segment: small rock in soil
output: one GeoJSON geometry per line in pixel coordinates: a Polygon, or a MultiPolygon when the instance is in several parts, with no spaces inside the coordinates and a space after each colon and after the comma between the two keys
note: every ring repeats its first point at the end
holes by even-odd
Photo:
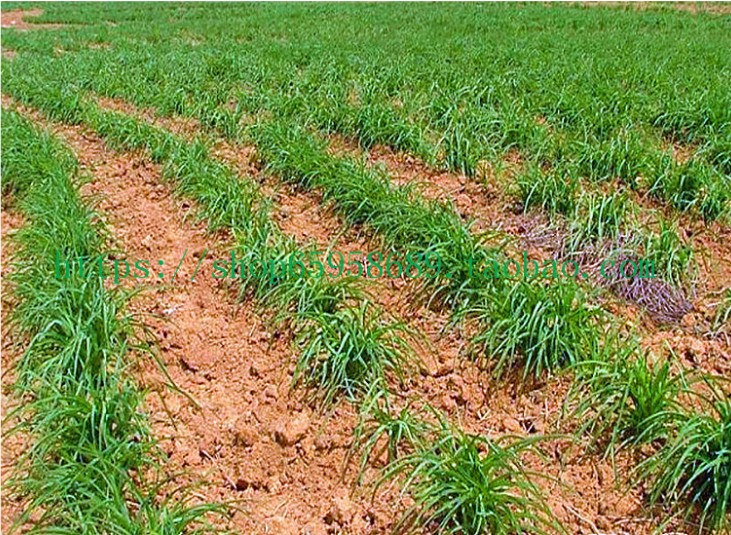
{"type": "Polygon", "coordinates": [[[336,523],[342,526],[349,524],[355,512],[355,507],[351,500],[346,496],[333,498],[332,506],[325,516],[325,521],[329,524],[336,523]]]}
{"type": "Polygon", "coordinates": [[[522,433],[524,430],[520,423],[517,419],[511,417],[507,417],[502,420],[503,427],[506,431],[514,433],[522,433]]]}
{"type": "Polygon", "coordinates": [[[242,447],[251,447],[258,441],[259,435],[257,429],[252,425],[244,421],[237,421],[234,430],[234,445],[242,447]]]}
{"type": "Polygon", "coordinates": [[[270,493],[276,494],[281,490],[282,484],[278,476],[273,476],[268,478],[264,484],[265,489],[270,493]]]}
{"type": "Polygon", "coordinates": [[[272,518],[267,522],[271,529],[271,533],[274,533],[278,535],[298,535],[299,531],[295,523],[292,521],[281,516],[277,516],[272,518]]]}
{"type": "Polygon", "coordinates": [[[280,420],[276,425],[274,432],[274,437],[277,443],[283,446],[291,446],[297,443],[305,435],[310,423],[309,417],[302,412],[290,419],[280,420]]]}
{"type": "Polygon", "coordinates": [[[256,490],[262,487],[263,485],[261,477],[248,472],[242,472],[237,476],[235,480],[235,484],[236,490],[241,491],[246,490],[250,488],[256,490]]]}
{"type": "Polygon", "coordinates": [[[323,434],[319,434],[315,439],[314,444],[316,450],[320,451],[329,449],[331,444],[329,438],[323,434]]]}
{"type": "Polygon", "coordinates": [[[278,396],[276,387],[273,385],[267,385],[264,390],[264,397],[268,399],[277,399],[278,396]]]}

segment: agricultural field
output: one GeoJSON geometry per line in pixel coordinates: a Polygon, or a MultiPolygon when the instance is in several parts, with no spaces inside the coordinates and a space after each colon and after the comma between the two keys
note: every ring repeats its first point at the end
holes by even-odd
{"type": "Polygon", "coordinates": [[[731,69],[731,4],[369,3],[2,3],[2,533],[132,534],[232,533],[251,534],[699,534],[731,532],[731,69]]]}

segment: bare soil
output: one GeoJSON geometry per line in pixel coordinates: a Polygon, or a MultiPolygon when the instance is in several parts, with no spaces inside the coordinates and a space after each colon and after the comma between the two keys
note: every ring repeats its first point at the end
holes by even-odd
{"type": "Polygon", "coordinates": [[[43,14],[43,10],[39,9],[34,9],[30,10],[0,11],[0,27],[5,28],[13,28],[18,30],[45,29],[51,29],[64,27],[66,25],[53,23],[36,23],[25,21],[26,17],[37,17],[43,14]]]}
{"type": "MultiPolygon", "coordinates": [[[[473,222],[472,231],[478,234],[490,231],[512,236],[522,241],[530,241],[531,229],[541,226],[548,226],[548,221],[541,213],[525,214],[516,205],[515,200],[505,195],[504,189],[495,172],[488,166],[482,166],[477,179],[471,179],[465,175],[431,167],[413,156],[378,144],[366,152],[355,142],[339,135],[330,135],[329,139],[331,152],[365,158],[369,166],[385,168],[396,185],[415,185],[420,195],[427,199],[453,204],[458,213],[465,219],[473,222]]],[[[507,165],[513,172],[518,164],[507,165]]]]}
{"type": "MultiPolygon", "coordinates": [[[[197,277],[194,283],[190,279],[196,261],[182,265],[175,283],[165,285],[164,280],[132,301],[131,310],[145,319],[159,340],[161,356],[174,383],[190,396],[191,400],[167,388],[156,366],[147,359],[140,364],[140,382],[153,392],[148,398],[153,428],[169,458],[168,474],[186,471],[188,481],[212,480],[214,484],[201,489],[209,499],[247,501],[246,513],[236,512],[230,521],[245,532],[266,533],[285,532],[284,525],[304,526],[325,516],[334,496],[347,497],[349,489],[340,479],[340,468],[349,439],[352,409],[344,405],[328,420],[314,413],[290,393],[292,352],[286,333],[272,332],[251,304],[238,304],[231,289],[219,286],[211,277],[197,277]],[[296,436],[283,445],[279,435],[296,436]],[[314,440],[322,433],[316,447],[314,440]]],[[[142,155],[114,154],[91,132],[54,124],[52,130],[71,146],[84,168],[93,175],[93,181],[85,186],[84,194],[102,196],[98,206],[123,249],[132,258],[154,258],[174,267],[186,248],[194,255],[207,248],[212,256],[224,257],[226,236],[208,236],[202,226],[190,223],[194,208],[186,201],[175,199],[161,180],[160,167],[146,161],[142,155]]]]}
{"type": "MultiPolygon", "coordinates": [[[[698,369],[715,374],[726,375],[731,371],[731,348],[728,325],[721,335],[712,335],[712,326],[721,293],[731,287],[731,228],[719,222],[707,223],[694,216],[689,215],[679,219],[670,207],[653,200],[637,196],[634,200],[640,208],[647,211],[646,223],[648,227],[657,226],[657,215],[649,216],[651,211],[659,212],[666,220],[677,220],[682,237],[690,242],[698,259],[699,273],[691,299],[694,307],[678,324],[658,324],[651,321],[631,304],[618,300],[608,303],[615,313],[640,330],[643,336],[643,344],[661,356],[669,357],[671,353],[678,355],[689,369],[698,369]]],[[[432,168],[411,155],[378,145],[365,152],[356,143],[341,136],[329,136],[333,153],[345,153],[363,158],[372,166],[384,166],[396,184],[413,184],[425,198],[453,203],[463,218],[477,221],[473,231],[500,231],[515,239],[517,245],[525,249],[531,258],[546,259],[556,250],[556,238],[545,215],[537,213],[523,214],[515,210],[514,203],[501,187],[505,180],[485,166],[473,181],[460,174],[432,168]]],[[[513,155],[507,165],[511,175],[520,164],[520,158],[513,155]]]]}
{"type": "Polygon", "coordinates": [[[0,422],[2,422],[2,447],[0,447],[0,481],[2,505],[0,516],[0,523],[4,526],[8,526],[22,513],[22,504],[8,491],[7,482],[20,455],[25,450],[25,438],[19,434],[6,436],[7,430],[17,424],[17,420],[8,417],[19,401],[14,395],[12,386],[15,381],[13,365],[22,351],[22,341],[16,338],[9,325],[9,316],[15,304],[7,278],[12,269],[11,260],[13,252],[13,242],[7,238],[22,226],[22,217],[12,209],[4,205],[0,217],[1,236],[0,251],[0,284],[2,288],[0,299],[1,346],[0,369],[0,422]]]}
{"type": "MultiPolygon", "coordinates": [[[[394,485],[371,497],[368,492],[354,490],[354,465],[345,464],[355,422],[355,407],[340,402],[330,415],[321,415],[302,400],[302,392],[290,390],[295,357],[289,333],[274,329],[252,302],[238,303],[233,288],[205,276],[189,281],[196,261],[185,262],[174,283],[166,284],[171,269],[161,269],[165,276],[132,301],[130,308],[150,325],[159,343],[159,353],[172,379],[190,398],[172,391],[150,358],[139,361],[139,382],[151,391],[147,401],[154,432],[168,456],[165,469],[170,475],[185,471],[175,481],[201,484],[199,491],[205,498],[238,501],[243,509],[232,514],[231,524],[246,533],[387,533],[405,504],[394,485]]],[[[484,371],[464,358],[471,335],[458,329],[447,329],[447,316],[410,302],[403,286],[375,283],[376,300],[427,338],[420,352],[425,364],[398,393],[405,398],[415,397],[435,405],[466,430],[495,437],[506,433],[526,435],[559,431],[560,412],[571,378],[554,378],[517,388],[511,380],[496,382],[484,371]]],[[[174,197],[161,178],[161,169],[142,155],[111,152],[95,134],[82,128],[48,123],[38,114],[21,109],[39,123],[48,125],[70,145],[93,180],[84,187],[84,194],[101,196],[98,206],[123,250],[132,258],[162,259],[165,266],[175,266],[186,248],[194,258],[206,248],[210,258],[225,256],[230,243],[227,234],[208,235],[202,225],[193,224],[194,204],[174,197]]],[[[543,444],[548,459],[530,458],[530,468],[556,479],[538,482],[546,489],[552,509],[571,533],[648,533],[657,523],[643,507],[642,489],[623,490],[616,475],[627,474],[633,459],[619,458],[616,474],[610,463],[586,451],[585,445],[552,438],[543,444]]],[[[219,142],[215,155],[260,181],[263,191],[275,199],[275,217],[281,228],[303,242],[329,243],[335,239],[344,250],[371,246],[373,238],[358,229],[347,229],[316,193],[296,191],[259,172],[252,149],[219,142]]],[[[458,205],[466,216],[485,218],[494,209],[499,193],[446,173],[438,173],[434,195],[465,195],[458,205]]],[[[404,179],[429,184],[436,173],[418,162],[394,160],[395,155],[376,150],[373,155],[404,179]]],[[[167,123],[167,127],[186,136],[197,132],[197,125],[167,123]]],[[[118,112],[146,115],[118,101],[118,112]]],[[[377,476],[378,460],[367,470],[366,483],[377,476]]],[[[512,223],[508,209],[499,208],[512,223]]]]}
{"type": "MultiPolygon", "coordinates": [[[[696,15],[700,13],[705,14],[722,15],[731,13],[731,6],[728,2],[721,1],[717,2],[667,2],[667,5],[679,11],[684,11],[696,15]]],[[[656,9],[660,6],[666,3],[641,1],[625,2],[619,2],[587,1],[580,3],[584,6],[591,7],[609,7],[641,10],[656,9]]]]}

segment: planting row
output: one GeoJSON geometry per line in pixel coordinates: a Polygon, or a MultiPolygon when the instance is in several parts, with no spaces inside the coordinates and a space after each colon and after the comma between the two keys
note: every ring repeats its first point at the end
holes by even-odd
{"type": "Polygon", "coordinates": [[[631,189],[646,192],[682,210],[692,210],[707,219],[725,218],[729,212],[729,99],[724,82],[729,70],[728,58],[720,52],[729,45],[723,17],[658,11],[632,12],[564,6],[520,6],[448,6],[394,9],[387,6],[253,7],[224,6],[205,13],[194,9],[171,13],[166,9],[126,9],[110,14],[88,8],[73,10],[50,9],[45,19],[72,20],[119,20],[117,25],[93,24],[72,30],[8,36],[7,45],[20,52],[6,76],[32,72],[38,79],[59,79],[76,88],[124,98],[138,105],[199,118],[203,126],[218,129],[233,138],[252,118],[271,116],[357,138],[365,147],[378,143],[413,152],[428,161],[473,174],[485,162],[498,163],[508,152],[518,150],[526,159],[526,172],[550,179],[555,175],[577,184],[582,178],[597,183],[618,180],[631,189]],[[162,31],[173,37],[161,41],[162,31]]]}
{"type": "MultiPolygon", "coordinates": [[[[678,409],[672,405],[672,401],[675,397],[676,391],[669,389],[662,390],[667,382],[672,385],[677,384],[681,384],[679,379],[675,379],[669,380],[670,376],[667,371],[648,364],[644,354],[638,357],[635,350],[628,351],[621,359],[617,360],[617,348],[622,346],[625,341],[617,341],[617,344],[610,344],[598,347],[594,357],[589,360],[591,372],[586,377],[592,378],[581,381],[579,385],[590,384],[592,387],[590,391],[600,399],[608,392],[615,392],[620,386],[625,385],[623,392],[627,392],[625,396],[618,398],[612,398],[610,401],[618,403],[620,407],[623,411],[631,413],[630,420],[634,420],[639,419],[639,429],[645,429],[647,424],[655,419],[663,418],[662,424],[655,424],[653,428],[654,432],[664,436],[665,448],[679,448],[683,445],[669,440],[677,435],[682,435],[683,431],[677,429],[682,427],[679,423],[689,420],[688,415],[683,411],[678,409]],[[635,412],[636,404],[644,403],[641,398],[642,395],[647,395],[649,400],[657,401],[656,405],[648,410],[643,409],[639,416],[635,412]],[[627,363],[626,369],[616,370],[617,362],[623,363],[627,363]],[[653,391],[653,385],[657,385],[658,391],[653,391]],[[665,410],[669,408],[677,409],[673,411],[665,410]],[[638,363],[637,365],[629,365],[633,362],[638,363]],[[663,432],[657,431],[659,428],[663,432]],[[606,389],[604,392],[601,387],[606,389]],[[649,393],[645,392],[649,389],[649,393]]],[[[656,455],[652,456],[649,461],[641,465],[643,468],[650,467],[648,474],[653,474],[658,482],[659,490],[652,495],[657,499],[666,498],[666,493],[660,482],[662,478],[666,479],[666,487],[678,493],[687,495],[697,490],[694,482],[689,485],[684,485],[688,477],[686,471],[681,471],[675,480],[671,478],[662,470],[668,465],[657,464],[653,465],[651,460],[658,459],[660,455],[671,456],[678,453],[669,454],[666,449],[660,447],[656,455]]],[[[711,412],[698,417],[705,422],[706,428],[709,432],[715,429],[714,433],[717,433],[719,444],[723,444],[726,423],[723,414],[723,399],[718,393],[713,399],[711,397],[710,406],[718,411],[719,417],[714,417],[711,412]]],[[[703,518],[709,518],[712,523],[720,525],[724,522],[725,514],[723,507],[726,499],[724,494],[712,493],[708,495],[707,507],[708,512],[703,518]]],[[[539,372],[542,358],[550,357],[550,353],[544,349],[542,354],[540,347],[534,344],[531,346],[512,346],[513,355],[519,352],[528,357],[526,364],[528,369],[537,364],[539,372]],[[528,352],[523,348],[528,347],[528,352]]],[[[307,366],[319,360],[317,355],[321,354],[322,348],[328,346],[332,343],[333,339],[328,339],[321,336],[315,344],[313,351],[304,350],[305,359],[309,358],[311,360],[300,360],[307,366]]],[[[718,473],[712,468],[706,467],[696,479],[698,482],[702,482],[702,488],[708,488],[708,485],[713,485],[717,484],[718,473]]],[[[348,368],[340,368],[337,366],[328,366],[333,363],[329,363],[324,369],[320,368],[316,373],[319,373],[320,384],[328,385],[332,386],[331,382],[334,371],[337,375],[337,369],[343,370],[348,368]]],[[[381,419],[385,418],[384,423],[386,429],[390,429],[395,426],[393,430],[395,432],[402,427],[403,423],[400,419],[406,417],[406,412],[396,416],[396,421],[389,420],[394,416],[387,412],[381,414],[381,419]]],[[[525,301],[525,294],[517,294],[512,297],[520,296],[518,301],[510,301],[505,311],[506,317],[515,318],[512,316],[516,303],[522,303],[526,310],[535,310],[536,307],[525,301]]],[[[392,357],[398,353],[381,352],[383,353],[369,355],[375,360],[385,364],[386,368],[392,367],[394,360],[392,357]]],[[[360,316],[356,315],[355,321],[350,323],[353,328],[355,333],[359,330],[369,332],[368,328],[362,330],[362,326],[368,322],[365,319],[365,314],[360,316]]],[[[572,314],[561,314],[559,310],[554,310],[551,316],[554,318],[560,318],[571,326],[571,321],[576,321],[576,315],[572,318],[572,314]]],[[[502,328],[507,329],[519,336],[523,336],[526,330],[519,326],[517,328],[507,323],[514,323],[506,319],[502,328]]],[[[355,393],[359,388],[353,388],[356,383],[350,382],[350,379],[346,379],[340,383],[340,388],[344,388],[348,393],[355,393]]],[[[588,339],[571,339],[564,329],[559,337],[562,343],[573,343],[578,341],[583,344],[588,339]]],[[[317,185],[327,191],[328,184],[323,176],[310,172],[311,180],[321,180],[317,185]]],[[[486,339],[493,344],[511,344],[509,337],[507,341],[497,338],[494,333],[491,338],[486,339]]],[[[446,522],[445,526],[455,521],[455,518],[449,515],[444,516],[444,511],[437,513],[437,516],[446,522]]],[[[422,514],[428,515],[435,511],[434,504],[427,501],[422,514]]],[[[361,383],[361,388],[370,385],[379,384],[379,379],[375,376],[369,376],[370,379],[376,379],[365,383],[361,383]]],[[[454,295],[471,295],[471,289],[467,288],[460,288],[454,295]]],[[[415,454],[422,455],[429,455],[434,452],[428,449],[413,450],[415,454]]],[[[102,112],[86,110],[85,114],[97,113],[101,116],[105,116],[109,120],[112,115],[102,112]]],[[[510,355],[511,348],[507,346],[500,346],[496,352],[498,354],[507,349],[510,355]]],[[[456,525],[468,525],[469,520],[463,519],[458,518],[456,525]]],[[[623,434],[621,430],[623,425],[613,424],[612,429],[619,429],[617,437],[623,434]]],[[[565,303],[569,308],[565,310],[570,312],[574,300],[570,298],[565,303]]],[[[489,464],[484,466],[478,463],[478,468],[474,468],[480,472],[489,468],[489,464]]],[[[449,440],[455,440],[455,433],[460,436],[458,431],[450,431],[449,440]]],[[[494,315],[494,309],[490,308],[490,321],[496,323],[494,315]]],[[[327,398],[331,400],[336,391],[328,391],[326,387],[327,398]]],[[[648,442],[659,443],[664,441],[654,436],[648,442]]],[[[286,176],[287,167],[284,167],[279,169],[282,176],[286,176]]],[[[603,407],[607,402],[606,400],[602,403],[595,403],[592,407],[603,407]]],[[[481,518],[487,513],[478,510],[476,518],[481,518]]],[[[532,511],[530,518],[535,519],[541,516],[532,511]]],[[[418,457],[409,457],[409,463],[417,462],[418,457]]],[[[307,332],[306,338],[313,335],[313,331],[308,332],[305,328],[302,332],[307,332]]],[[[138,125],[139,128],[144,130],[151,127],[143,125],[138,125]]],[[[330,330],[325,336],[333,336],[334,331],[330,330]]],[[[578,357],[575,362],[581,362],[586,359],[578,357]]],[[[414,465],[408,464],[399,466],[409,466],[413,468],[420,465],[414,465]]],[[[447,289],[443,290],[451,294],[454,290],[447,289]]],[[[614,409],[607,414],[618,414],[614,409]]],[[[698,425],[693,416],[690,420],[694,422],[694,425],[698,425]]],[[[697,444],[692,444],[687,447],[697,448],[697,444]]],[[[335,333],[334,340],[341,339],[335,333]]],[[[691,507],[687,511],[692,512],[696,510],[691,507]]],[[[305,296],[305,307],[309,297],[305,296]]],[[[375,227],[377,230],[389,227],[375,227]]],[[[498,363],[499,370],[504,363],[498,363]]],[[[302,289],[295,290],[299,295],[302,289]]],[[[461,454],[462,450],[457,447],[457,451],[461,454]]],[[[363,183],[363,177],[360,178],[359,183],[363,183]]],[[[322,323],[317,330],[321,332],[322,323]]],[[[118,115],[116,120],[123,120],[118,115]]],[[[598,337],[593,337],[595,344],[598,337]]],[[[151,144],[147,148],[149,151],[152,146],[151,144]]],[[[718,389],[711,392],[721,392],[718,389]]],[[[502,519],[508,525],[508,520],[502,519]]],[[[574,325],[581,325],[580,321],[574,325]]],[[[156,132],[152,129],[147,132],[156,132]]],[[[676,466],[675,473],[679,470],[676,466]]],[[[721,462],[721,468],[725,464],[721,462]]],[[[445,478],[449,475],[441,475],[445,478]]],[[[526,490],[533,487],[525,487],[526,490]]],[[[424,429],[429,427],[425,424],[424,429]]],[[[699,451],[698,455],[704,454],[699,451]]],[[[363,413],[370,416],[368,412],[363,413]]],[[[398,434],[395,436],[399,437],[402,435],[398,434]]],[[[580,334],[577,328],[577,335],[580,334]]],[[[381,396],[388,396],[385,393],[381,396]]],[[[506,467],[501,465],[503,470],[506,467]]],[[[373,328],[369,330],[373,333],[373,328]]],[[[343,349],[341,345],[338,349],[343,349]]],[[[303,368],[299,368],[301,373],[303,368]]],[[[418,419],[414,421],[418,424],[418,419]]],[[[428,480],[424,480],[426,485],[428,480]]],[[[161,134],[158,130],[157,135],[161,134]]],[[[334,324],[331,328],[335,329],[334,324]]],[[[110,131],[106,132],[108,136],[110,131]]],[[[536,320],[533,317],[531,321],[536,320]]],[[[718,455],[713,452],[712,455],[718,455]]],[[[409,432],[410,435],[415,433],[409,432]]],[[[549,345],[549,349],[553,349],[549,345]]],[[[679,453],[687,453],[683,451],[679,453]]],[[[366,222],[367,225],[371,223],[366,222]]]]}
{"type": "Polygon", "coordinates": [[[9,417],[18,424],[6,433],[24,433],[31,442],[19,459],[8,486],[25,503],[24,513],[16,520],[14,528],[26,528],[29,522],[33,532],[86,533],[194,532],[206,529],[205,514],[222,510],[217,505],[188,505],[191,496],[183,493],[163,502],[157,499],[160,453],[141,410],[143,396],[128,376],[133,354],[145,356],[145,341],[136,338],[133,319],[125,313],[126,294],[121,290],[107,290],[101,279],[77,279],[59,280],[47,274],[53,268],[52,251],[60,247],[65,254],[84,256],[100,254],[107,235],[98,218],[80,198],[77,189],[83,178],[74,157],[53,138],[15,113],[3,110],[3,195],[10,198],[12,208],[23,214],[26,223],[13,238],[18,246],[10,281],[17,303],[8,322],[27,343],[15,367],[18,408],[9,417]]]}
{"type": "MultiPolygon", "coordinates": [[[[290,320],[299,319],[295,326],[298,340],[304,345],[295,377],[304,371],[309,379],[322,380],[318,386],[323,387],[326,401],[343,391],[355,395],[367,379],[371,380],[370,392],[378,392],[378,396],[387,396],[387,390],[376,372],[401,367],[400,359],[407,349],[399,334],[401,327],[397,325],[389,326],[379,322],[380,318],[373,315],[367,300],[359,307],[338,308],[339,304],[348,290],[348,286],[341,286],[329,292],[325,286],[308,289],[301,287],[294,291],[299,300],[295,315],[289,316],[290,320]],[[328,356],[324,362],[321,357],[324,353],[328,356]]],[[[541,509],[540,503],[532,503],[526,498],[516,498],[511,490],[516,488],[530,496],[538,496],[538,490],[526,479],[521,478],[516,485],[512,484],[498,493],[505,502],[505,508],[510,504],[520,507],[518,512],[512,512],[506,508],[504,512],[516,517],[531,520],[534,516],[533,508],[541,509]]],[[[510,456],[497,452],[491,464],[496,465],[490,470],[499,470],[506,478],[519,462],[510,447],[510,456]]],[[[455,436],[455,440],[466,440],[461,432],[444,427],[445,437],[455,436]]],[[[536,517],[544,523],[545,511],[536,517]]],[[[111,118],[107,117],[108,121],[104,123],[109,130],[111,118]]],[[[521,520],[519,525],[530,526],[526,521],[521,520]]],[[[515,446],[518,450],[529,445],[515,446]]],[[[508,519],[496,519],[500,523],[508,519]]]]}

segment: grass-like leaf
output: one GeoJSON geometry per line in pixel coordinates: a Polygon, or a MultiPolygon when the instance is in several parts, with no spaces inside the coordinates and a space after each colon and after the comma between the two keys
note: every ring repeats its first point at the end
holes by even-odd
{"type": "Polygon", "coordinates": [[[411,350],[407,341],[408,331],[402,323],[390,321],[367,301],[363,301],[360,306],[341,308],[333,312],[313,311],[302,314],[303,325],[296,336],[302,350],[296,368],[294,380],[308,384],[318,389],[325,403],[332,401],[336,395],[343,394],[352,399],[369,388],[374,381],[382,380],[388,371],[400,378],[411,357],[411,350]]]}
{"type": "Polygon", "coordinates": [[[401,526],[414,524],[439,533],[480,535],[485,534],[541,533],[561,530],[546,506],[542,494],[523,467],[521,455],[532,447],[532,442],[521,440],[493,441],[485,437],[446,428],[430,446],[398,460],[387,469],[386,477],[404,476],[404,492],[408,492],[415,502],[400,521],[401,526]]]}
{"type": "Polygon", "coordinates": [[[685,513],[686,518],[692,517],[702,527],[722,531],[731,527],[731,398],[719,385],[708,382],[712,394],[703,398],[703,412],[694,413],[686,409],[674,411],[669,414],[657,415],[661,420],[670,417],[676,427],[675,431],[657,451],[638,466],[638,473],[641,478],[650,480],[650,502],[664,502],[685,513]]]}

